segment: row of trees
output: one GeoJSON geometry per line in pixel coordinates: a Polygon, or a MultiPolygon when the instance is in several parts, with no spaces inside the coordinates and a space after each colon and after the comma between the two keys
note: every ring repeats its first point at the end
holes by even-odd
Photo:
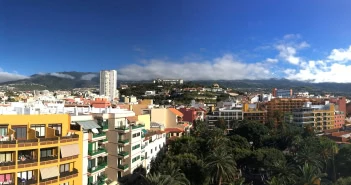
{"type": "Polygon", "coordinates": [[[325,137],[317,137],[311,127],[302,128],[291,125],[281,124],[275,127],[271,127],[253,122],[245,122],[239,125],[227,134],[223,129],[217,128],[209,130],[205,123],[199,122],[189,136],[185,136],[170,143],[168,147],[168,151],[161,153],[152,163],[150,172],[147,176],[142,170],[137,170],[134,175],[133,181],[126,182],[125,184],[166,185],[185,185],[189,184],[196,185],[221,185],[256,184],[279,185],[303,185],[326,184],[346,185],[351,183],[351,156],[351,146],[347,145],[340,149],[333,141],[325,137]]]}

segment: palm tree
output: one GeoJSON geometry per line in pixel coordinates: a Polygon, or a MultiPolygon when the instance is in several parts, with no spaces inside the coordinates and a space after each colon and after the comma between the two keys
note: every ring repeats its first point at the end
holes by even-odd
{"type": "Polygon", "coordinates": [[[285,185],[285,181],[280,179],[276,177],[273,177],[271,180],[266,182],[267,184],[268,185],[285,185]]]}
{"type": "Polygon", "coordinates": [[[310,147],[304,146],[306,147],[301,148],[300,151],[298,151],[296,158],[296,162],[297,160],[298,164],[302,165],[306,163],[314,166],[320,168],[318,169],[322,169],[323,165],[317,153],[313,151],[310,147]]]}
{"type": "Polygon", "coordinates": [[[299,167],[299,171],[297,175],[297,177],[300,177],[297,184],[306,185],[314,185],[318,184],[319,181],[320,183],[320,178],[324,177],[325,175],[326,174],[322,174],[319,168],[312,165],[310,165],[307,163],[303,164],[305,165],[299,167]]]}
{"type": "Polygon", "coordinates": [[[178,185],[190,185],[190,183],[188,179],[186,177],[184,173],[182,173],[180,169],[176,167],[175,163],[171,162],[169,163],[168,163],[164,172],[164,174],[170,176],[172,179],[173,183],[177,184],[178,185]]]}
{"type": "MultiPolygon", "coordinates": [[[[288,163],[285,161],[277,161],[277,162],[273,164],[273,174],[275,178],[280,179],[284,182],[288,184],[293,184],[296,178],[297,178],[295,174],[296,169],[292,164],[288,163]]],[[[272,179],[273,181],[273,178],[272,179]]]]}
{"type": "Polygon", "coordinates": [[[231,155],[226,152],[228,151],[221,149],[223,148],[219,148],[215,150],[214,149],[213,153],[206,158],[207,164],[206,163],[206,168],[211,176],[211,179],[212,183],[217,183],[215,184],[221,185],[224,180],[224,182],[228,181],[233,180],[235,179],[236,167],[236,163],[234,159],[231,155]]]}
{"type": "Polygon", "coordinates": [[[145,180],[145,184],[148,185],[172,185],[174,184],[172,180],[171,176],[167,175],[162,175],[159,173],[151,173],[146,176],[146,178],[144,175],[145,180]]]}
{"type": "Polygon", "coordinates": [[[211,151],[212,150],[219,147],[225,147],[227,144],[229,140],[227,137],[221,136],[215,136],[213,137],[212,137],[208,140],[207,145],[210,146],[211,151]]]}

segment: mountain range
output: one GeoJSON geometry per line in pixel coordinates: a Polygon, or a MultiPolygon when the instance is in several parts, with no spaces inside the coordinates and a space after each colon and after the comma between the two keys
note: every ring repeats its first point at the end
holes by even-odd
{"type": "MultiPolygon", "coordinates": [[[[210,85],[214,83],[218,83],[222,86],[232,88],[245,90],[250,89],[252,90],[257,89],[269,91],[273,88],[280,88],[289,89],[291,88],[295,91],[308,91],[315,94],[328,93],[332,93],[338,95],[351,95],[351,83],[313,83],[301,81],[295,81],[284,79],[268,79],[266,80],[223,80],[211,81],[207,80],[205,81],[193,81],[193,83],[204,85],[210,85]]],[[[99,73],[95,72],[62,72],[39,74],[35,74],[25,79],[19,80],[0,83],[0,86],[11,86],[15,87],[19,90],[47,89],[50,90],[69,90],[75,88],[98,88],[99,84],[99,73]]],[[[118,80],[118,84],[123,83],[133,83],[130,81],[122,81],[118,80]]],[[[152,82],[150,81],[142,81],[141,83],[152,82]]]]}

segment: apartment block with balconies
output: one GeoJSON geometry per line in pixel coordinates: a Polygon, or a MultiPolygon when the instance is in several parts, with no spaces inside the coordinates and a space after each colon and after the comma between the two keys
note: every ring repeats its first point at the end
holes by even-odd
{"type": "Polygon", "coordinates": [[[334,104],[320,105],[314,105],[313,106],[311,102],[306,102],[302,108],[297,109],[293,110],[293,123],[297,124],[302,126],[309,125],[313,126],[316,131],[320,131],[332,129],[334,128],[335,118],[335,108],[334,104]]]}
{"type": "Polygon", "coordinates": [[[83,133],[83,167],[82,180],[83,184],[92,185],[101,185],[105,184],[106,177],[105,172],[106,167],[107,169],[107,151],[105,146],[106,140],[106,121],[96,119],[92,114],[83,114],[81,115],[75,115],[71,117],[71,125],[72,129],[78,130],[83,133]]]}
{"type": "Polygon", "coordinates": [[[82,184],[81,178],[82,174],[82,155],[81,155],[83,139],[81,131],[72,131],[70,128],[70,117],[68,114],[22,115],[14,115],[0,115],[0,184],[38,184],[42,185],[53,184],[82,184]]]}

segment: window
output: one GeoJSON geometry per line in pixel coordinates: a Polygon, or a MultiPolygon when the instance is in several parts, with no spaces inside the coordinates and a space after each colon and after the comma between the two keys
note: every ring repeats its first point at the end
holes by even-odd
{"type": "Polygon", "coordinates": [[[1,183],[6,182],[13,182],[12,174],[0,174],[0,181],[1,183]]]}
{"type": "Polygon", "coordinates": [[[140,156],[136,156],[136,157],[132,159],[132,163],[133,163],[139,160],[140,158],[140,156]]]}
{"type": "Polygon", "coordinates": [[[62,124],[50,124],[47,126],[56,130],[55,133],[56,136],[61,136],[62,130],[62,124]]]}
{"type": "Polygon", "coordinates": [[[33,175],[33,171],[26,171],[22,172],[19,172],[17,173],[17,177],[21,179],[26,179],[27,180],[32,179],[33,175]]]}
{"type": "Polygon", "coordinates": [[[6,136],[7,135],[8,127],[7,125],[0,125],[0,139],[2,136],[6,136]]]}
{"type": "Polygon", "coordinates": [[[96,162],[95,159],[91,159],[93,160],[89,160],[88,163],[88,168],[90,169],[96,166],[96,162]]]}
{"type": "Polygon", "coordinates": [[[60,165],[60,173],[65,172],[69,172],[70,170],[70,164],[68,163],[66,164],[64,164],[60,165]]]}
{"type": "Polygon", "coordinates": [[[25,126],[16,126],[11,128],[15,131],[15,135],[16,139],[21,140],[26,140],[27,138],[27,127],[25,126]]]}
{"type": "Polygon", "coordinates": [[[140,132],[133,134],[133,138],[138,137],[140,136],[140,132]]]}
{"type": "Polygon", "coordinates": [[[138,144],[134,146],[133,145],[132,150],[134,150],[140,147],[140,144],[138,144]]]}
{"type": "Polygon", "coordinates": [[[49,157],[53,155],[53,148],[49,148],[45,149],[41,149],[40,152],[40,157],[42,158],[49,157]]]}
{"type": "Polygon", "coordinates": [[[1,152],[0,155],[0,162],[14,161],[12,159],[12,152],[1,152]]]}
{"type": "Polygon", "coordinates": [[[36,125],[31,125],[31,129],[32,129],[36,131],[36,136],[40,138],[41,137],[45,137],[45,124],[34,124],[36,125]]]}

